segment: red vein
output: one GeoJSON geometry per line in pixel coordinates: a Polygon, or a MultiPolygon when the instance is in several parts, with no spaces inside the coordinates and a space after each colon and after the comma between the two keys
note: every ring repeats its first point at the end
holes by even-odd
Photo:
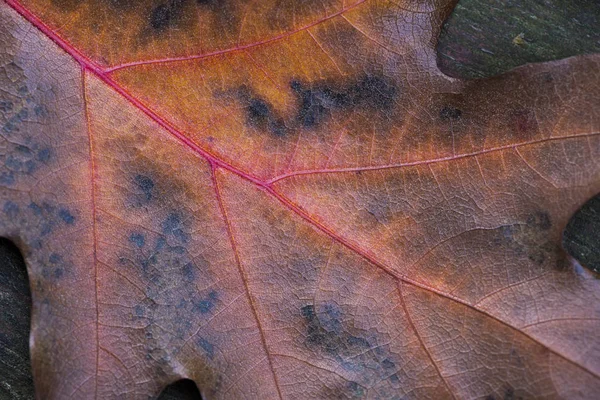
{"type": "Polygon", "coordinates": [[[456,397],[452,391],[450,386],[446,379],[443,375],[439,367],[422,338],[416,326],[413,321],[405,301],[403,293],[401,286],[403,281],[398,281],[397,287],[398,293],[402,307],[407,317],[409,324],[413,330],[421,346],[424,350],[441,379],[447,388],[453,399],[456,399],[456,397]]]}
{"type": "Polygon", "coordinates": [[[216,174],[218,168],[211,164],[211,177],[217,201],[225,224],[232,249],[239,272],[244,285],[248,300],[259,331],[262,344],[266,354],[270,369],[273,375],[274,382],[280,399],[284,399],[283,398],[277,376],[273,364],[272,359],[266,340],[264,330],[260,321],[253,297],[251,296],[247,276],[242,266],[230,222],[220,192],[218,180],[216,174]]]}
{"type": "Polygon", "coordinates": [[[98,382],[99,360],[99,311],[98,288],[98,269],[97,248],[98,238],[97,234],[96,197],[96,167],[94,159],[94,147],[92,139],[90,120],[88,110],[88,103],[85,78],[87,72],[82,67],[81,75],[81,79],[85,118],[89,144],[91,180],[92,223],[93,229],[93,248],[94,270],[94,279],[96,318],[96,348],[95,373],[96,377],[95,382],[94,398],[96,399],[98,394],[98,382]]]}
{"type": "Polygon", "coordinates": [[[159,59],[137,61],[126,63],[104,69],[106,73],[111,73],[118,70],[131,67],[143,65],[166,63],[181,62],[208,58],[231,53],[250,49],[278,41],[307,30],[315,26],[342,15],[346,12],[355,8],[367,0],[362,0],[358,2],[342,9],[321,19],[292,31],[281,34],[264,40],[243,45],[238,45],[234,47],[203,54],[159,59]]]}
{"type": "Polygon", "coordinates": [[[279,181],[296,176],[304,175],[323,174],[375,171],[380,170],[393,169],[423,165],[427,165],[444,162],[468,158],[491,153],[510,149],[515,150],[521,147],[531,145],[547,142],[598,136],[600,132],[594,132],[587,134],[568,135],[557,137],[551,137],[514,144],[499,146],[483,150],[433,159],[383,165],[378,165],[358,167],[337,168],[325,169],[316,169],[296,171],[279,175],[271,179],[266,181],[266,184],[273,184],[279,181]]]}

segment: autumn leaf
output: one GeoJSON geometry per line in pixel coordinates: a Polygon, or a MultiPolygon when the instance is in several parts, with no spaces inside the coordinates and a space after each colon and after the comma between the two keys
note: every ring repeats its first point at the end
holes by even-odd
{"type": "Polygon", "coordinates": [[[140,399],[157,396],[165,385],[183,378],[193,379],[206,399],[397,398],[595,398],[600,391],[600,279],[561,250],[561,234],[571,215],[600,189],[599,56],[585,56],[523,67],[498,77],[467,81],[447,77],[436,67],[435,42],[454,0],[346,1],[234,1],[7,0],[0,5],[0,123],[0,234],[15,241],[25,255],[32,289],[31,355],[38,398],[140,399]]]}

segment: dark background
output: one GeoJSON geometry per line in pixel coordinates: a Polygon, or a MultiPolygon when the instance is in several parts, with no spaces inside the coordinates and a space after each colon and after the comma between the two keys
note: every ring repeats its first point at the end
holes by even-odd
{"type": "MultiPolygon", "coordinates": [[[[526,63],[548,61],[586,53],[600,53],[600,0],[461,0],[445,25],[438,44],[438,62],[442,71],[451,76],[465,78],[478,78],[496,75],[526,63]]],[[[18,249],[8,240],[0,239],[0,399],[28,400],[34,398],[28,347],[30,312],[30,295],[26,269],[18,249]]],[[[588,202],[571,220],[564,233],[563,245],[568,252],[588,268],[600,273],[600,194],[588,202]]],[[[165,389],[160,400],[199,399],[200,395],[192,381],[181,381],[165,389]]]]}

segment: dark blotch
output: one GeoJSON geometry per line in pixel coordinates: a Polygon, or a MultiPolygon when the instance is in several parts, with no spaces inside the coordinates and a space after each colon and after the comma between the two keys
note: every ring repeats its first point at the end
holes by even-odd
{"type": "Polygon", "coordinates": [[[146,200],[149,201],[153,198],[153,192],[155,184],[152,179],[144,175],[135,175],[134,181],[137,186],[142,192],[146,200]]]}
{"type": "Polygon", "coordinates": [[[338,357],[340,362],[345,363],[343,358],[358,349],[366,350],[371,347],[367,340],[352,335],[344,331],[340,318],[342,313],[335,306],[326,306],[323,315],[323,323],[321,320],[321,315],[317,316],[313,305],[308,305],[301,308],[301,313],[307,325],[307,332],[306,341],[310,346],[319,348],[331,355],[338,357]]]}
{"type": "Polygon", "coordinates": [[[83,2],[80,0],[52,0],[51,2],[53,6],[57,9],[62,12],[71,12],[75,10],[83,2]]]}
{"type": "Polygon", "coordinates": [[[179,241],[183,243],[187,243],[189,241],[190,237],[184,230],[183,222],[180,214],[175,212],[169,214],[163,222],[162,227],[163,232],[165,235],[169,235],[173,237],[179,241]]]}
{"type": "Polygon", "coordinates": [[[132,233],[129,237],[129,241],[139,248],[143,247],[145,243],[145,237],[143,234],[139,233],[132,233]]]}
{"type": "Polygon", "coordinates": [[[30,203],[28,207],[32,211],[35,216],[39,216],[42,214],[43,210],[37,203],[33,202],[31,203],[30,203]]]}
{"type": "Polygon", "coordinates": [[[42,148],[44,149],[39,150],[37,154],[37,160],[45,163],[49,161],[51,157],[52,153],[50,148],[42,148]]]}
{"type": "Polygon", "coordinates": [[[143,317],[145,313],[144,308],[144,307],[140,305],[136,305],[134,308],[134,313],[136,317],[143,317]]]}
{"type": "Polygon", "coordinates": [[[331,116],[334,111],[343,110],[351,111],[358,108],[381,112],[389,111],[396,101],[399,91],[396,85],[386,78],[374,75],[366,75],[358,80],[341,87],[337,87],[325,82],[307,85],[295,80],[290,83],[291,88],[296,94],[300,103],[296,118],[304,128],[312,128],[319,125],[331,116]]]}
{"type": "Polygon", "coordinates": [[[184,265],[183,270],[183,276],[185,281],[190,282],[194,281],[195,277],[195,268],[193,264],[192,263],[188,263],[184,265]]]}
{"type": "Polygon", "coordinates": [[[364,396],[365,392],[364,388],[356,382],[352,381],[348,383],[348,388],[355,399],[356,398],[361,398],[364,396]]]}
{"type": "Polygon", "coordinates": [[[66,224],[70,225],[74,224],[75,220],[75,218],[72,214],[68,209],[63,208],[58,211],[59,218],[60,217],[66,224]]]}
{"type": "Polygon", "coordinates": [[[367,75],[354,86],[350,88],[350,96],[353,104],[384,110],[390,109],[394,104],[398,90],[394,84],[384,78],[372,75],[367,75]]]}
{"type": "Polygon", "coordinates": [[[35,115],[42,118],[48,116],[48,111],[45,105],[35,105],[34,107],[34,111],[35,115]]]}
{"type": "Polygon", "coordinates": [[[271,111],[269,106],[264,100],[260,99],[252,99],[247,109],[249,122],[255,125],[262,125],[266,123],[270,117],[271,111]]]}
{"type": "Polygon", "coordinates": [[[12,153],[7,156],[3,164],[10,170],[16,172],[27,174],[31,174],[37,170],[38,166],[34,157],[34,153],[29,147],[21,145],[17,145],[12,153]]]}
{"type": "Polygon", "coordinates": [[[14,174],[11,170],[10,172],[4,172],[0,174],[0,185],[9,186],[13,185],[16,181],[14,174]]]}
{"type": "Polygon", "coordinates": [[[287,131],[286,126],[282,118],[276,115],[276,113],[271,105],[265,100],[254,94],[246,87],[239,88],[239,95],[243,103],[246,104],[245,109],[247,124],[256,129],[267,131],[276,136],[283,136],[287,131]]]}
{"type": "Polygon", "coordinates": [[[538,266],[549,264],[549,261],[560,255],[560,251],[556,245],[549,236],[548,232],[552,227],[552,221],[548,213],[544,211],[537,211],[528,215],[523,223],[508,225],[500,227],[498,231],[500,235],[496,240],[497,245],[508,246],[517,256],[522,256],[526,255],[528,259],[538,266]]]}
{"type": "Polygon", "coordinates": [[[203,349],[206,354],[208,358],[212,360],[214,357],[214,345],[209,342],[205,339],[201,337],[197,340],[197,344],[203,349]]]}
{"type": "Polygon", "coordinates": [[[174,24],[180,16],[185,2],[184,0],[170,0],[170,1],[157,5],[151,12],[149,18],[149,23],[152,28],[157,31],[162,31],[168,28],[174,24]]]}
{"type": "Polygon", "coordinates": [[[526,221],[527,225],[544,231],[549,230],[552,226],[551,218],[547,212],[540,211],[533,214],[528,217],[526,221]]]}
{"type": "Polygon", "coordinates": [[[460,109],[448,106],[444,106],[440,111],[440,119],[446,121],[450,120],[454,120],[455,121],[460,119],[462,115],[462,111],[460,109]]]}
{"type": "Polygon", "coordinates": [[[240,18],[242,14],[239,6],[243,3],[238,0],[197,0],[196,3],[201,10],[207,10],[211,12],[213,20],[214,27],[221,30],[222,34],[230,34],[239,29],[240,23],[240,18]]]}
{"type": "Polygon", "coordinates": [[[315,352],[323,353],[332,358],[344,369],[353,373],[376,373],[380,379],[396,382],[398,378],[395,374],[397,367],[393,360],[393,355],[389,353],[387,345],[378,345],[377,337],[373,334],[366,333],[368,337],[356,334],[357,329],[353,325],[352,321],[345,318],[343,310],[335,303],[330,302],[322,304],[317,312],[314,305],[310,304],[301,307],[300,311],[306,330],[303,338],[305,346],[315,352]]]}
{"type": "Polygon", "coordinates": [[[215,307],[215,303],[218,298],[218,296],[216,292],[215,291],[211,291],[207,297],[199,301],[195,304],[195,309],[199,311],[200,313],[205,314],[209,312],[215,307]]]}
{"type": "Polygon", "coordinates": [[[12,102],[3,100],[0,100],[0,112],[4,112],[2,113],[8,112],[13,110],[14,105],[12,102]]]}

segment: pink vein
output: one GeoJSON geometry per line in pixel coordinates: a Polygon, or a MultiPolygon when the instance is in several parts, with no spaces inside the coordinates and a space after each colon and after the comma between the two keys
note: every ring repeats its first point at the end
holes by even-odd
{"type": "Polygon", "coordinates": [[[403,309],[407,317],[407,319],[415,334],[421,346],[424,350],[434,367],[443,382],[444,383],[453,399],[457,399],[446,379],[443,375],[437,363],[434,359],[431,353],[425,344],[425,343],[412,319],[411,315],[405,302],[402,287],[402,281],[398,280],[397,289],[400,301],[403,309]]]}
{"type": "Polygon", "coordinates": [[[367,0],[361,0],[321,19],[292,31],[286,32],[276,36],[260,41],[225,49],[203,54],[158,59],[137,61],[126,63],[104,69],[104,72],[109,74],[115,71],[126,68],[143,65],[154,64],[180,62],[208,58],[231,53],[249,49],[278,41],[307,30],[315,26],[342,15],[348,11],[357,7],[367,0]]]}
{"type": "MultiPolygon", "coordinates": [[[[253,183],[279,201],[288,209],[341,244],[357,254],[392,277],[463,305],[485,315],[527,337],[531,340],[547,349],[551,352],[600,379],[600,375],[580,365],[566,356],[545,345],[530,335],[518,329],[488,312],[478,308],[455,296],[400,274],[376,259],[373,255],[337,234],[331,229],[314,218],[310,214],[274,189],[273,185],[274,181],[283,179],[286,175],[267,181],[261,180],[245,172],[218,158],[189,139],[169,123],[129,93],[109,76],[107,72],[84,55],[56,33],[37,17],[15,0],[5,0],[9,5],[77,61],[83,69],[92,73],[138,108],[154,121],[178,139],[185,145],[208,161],[213,169],[219,167],[235,174],[253,183]]],[[[501,147],[477,153],[448,157],[447,160],[472,156],[484,153],[503,149],[501,147]]],[[[537,142],[552,140],[563,140],[569,137],[543,139],[537,142]]],[[[418,162],[423,164],[443,161],[443,159],[418,162]]],[[[315,170],[296,173],[296,174],[319,173],[315,170]]],[[[342,172],[356,170],[361,170],[360,168],[336,170],[342,172]]],[[[384,167],[388,168],[408,166],[408,164],[384,167]]],[[[367,169],[380,169],[383,167],[365,167],[367,169]]],[[[593,133],[586,136],[594,136],[599,133],[593,133]]],[[[335,172],[335,169],[322,172],[335,172]]],[[[514,144],[505,148],[515,147],[514,144]]]]}
{"type": "Polygon", "coordinates": [[[600,131],[587,134],[568,135],[557,137],[552,137],[495,147],[478,151],[437,158],[435,159],[419,160],[411,162],[398,163],[383,165],[322,169],[316,169],[296,171],[279,175],[266,181],[266,184],[273,184],[279,181],[296,176],[305,175],[356,172],[361,172],[382,170],[409,167],[413,166],[426,165],[444,162],[473,157],[485,154],[512,149],[516,149],[520,147],[553,141],[559,141],[578,138],[594,137],[600,135],[600,131]]]}
{"type": "Polygon", "coordinates": [[[274,368],[272,358],[269,349],[267,345],[265,333],[259,318],[257,310],[252,295],[251,295],[247,276],[242,266],[230,222],[227,213],[220,191],[218,180],[216,174],[218,169],[213,165],[211,165],[211,178],[219,208],[226,227],[237,267],[241,278],[244,285],[248,300],[251,309],[259,331],[262,344],[266,354],[270,369],[273,375],[274,382],[280,399],[284,399],[283,398],[278,379],[274,368]]]}
{"type": "Polygon", "coordinates": [[[85,118],[89,144],[91,179],[91,191],[92,213],[93,239],[94,278],[95,301],[96,315],[96,349],[95,372],[96,377],[95,382],[94,397],[96,400],[98,393],[98,384],[99,356],[100,348],[99,339],[99,316],[98,283],[98,270],[97,247],[98,240],[97,235],[96,212],[96,189],[95,185],[96,179],[96,168],[94,160],[94,150],[89,116],[85,77],[86,77],[86,72],[84,68],[81,69],[81,79],[85,118]]]}

